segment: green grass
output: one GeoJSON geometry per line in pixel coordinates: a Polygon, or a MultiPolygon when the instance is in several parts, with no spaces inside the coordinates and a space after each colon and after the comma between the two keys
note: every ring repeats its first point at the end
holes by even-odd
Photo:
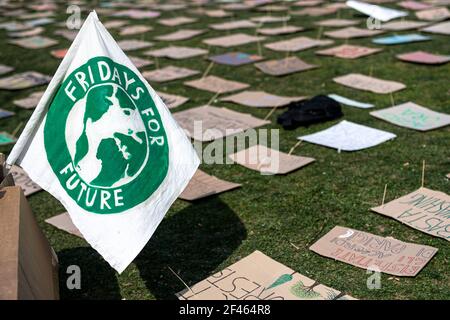
{"type": "MultiPolygon", "coordinates": [[[[381,202],[384,186],[388,184],[386,202],[420,188],[422,160],[427,160],[425,187],[449,193],[450,183],[444,176],[450,172],[449,127],[424,133],[397,127],[369,116],[369,111],[344,106],[345,119],[395,133],[396,139],[373,148],[357,152],[346,153],[306,143],[295,150],[294,154],[313,157],[318,161],[286,176],[264,176],[238,165],[201,165],[203,170],[220,178],[243,184],[242,188],[193,203],[177,200],[145,248],[123,274],[119,275],[84,241],[47,225],[43,220],[64,211],[62,205],[46,192],[35,193],[29,200],[41,226],[57,253],[60,261],[60,290],[62,299],[172,299],[184,286],[167,268],[172,267],[188,284],[192,284],[258,250],[299,272],[324,284],[361,299],[450,299],[449,244],[446,240],[427,235],[393,220],[371,212],[370,208],[381,202]],[[320,256],[308,250],[308,246],[336,225],[344,226],[438,248],[438,253],[416,277],[395,279],[383,273],[381,290],[368,290],[366,286],[367,275],[365,270],[320,256]],[[66,267],[73,264],[80,265],[82,272],[82,289],[69,291],[66,287],[66,267]]],[[[375,77],[403,82],[408,88],[394,94],[395,103],[411,101],[438,111],[450,113],[450,64],[438,67],[409,64],[396,60],[395,54],[419,50],[450,55],[449,37],[432,35],[433,41],[395,46],[384,46],[381,53],[355,60],[348,60],[317,56],[312,49],[293,54],[308,62],[320,65],[317,69],[279,78],[264,75],[253,66],[231,67],[215,65],[210,74],[251,84],[251,88],[281,95],[309,95],[335,93],[354,99],[375,104],[378,110],[392,105],[390,97],[346,88],[333,82],[333,77],[353,72],[368,74],[371,69],[375,77]]],[[[34,70],[53,75],[60,61],[50,56],[49,49],[26,50],[7,43],[8,38],[4,31],[0,31],[0,62],[15,67],[17,72],[34,70]]],[[[21,121],[27,121],[32,112],[15,107],[12,100],[28,96],[37,88],[15,92],[0,91],[1,107],[17,113],[13,118],[0,120],[0,131],[12,132],[21,121]]],[[[189,97],[190,102],[172,111],[177,112],[207,103],[213,94],[185,87],[182,80],[166,84],[151,84],[155,89],[189,97]]],[[[272,123],[263,128],[280,129],[280,150],[287,152],[297,142],[296,137],[327,128],[341,120],[286,131],[276,124],[276,117],[285,110],[280,109],[271,116],[272,123]]],[[[269,37],[265,43],[301,35],[317,37],[318,29],[313,22],[338,16],[333,14],[321,17],[292,16],[290,24],[305,27],[306,31],[291,36],[269,37]]],[[[204,71],[210,63],[203,59],[193,58],[180,61],[159,59],[159,66],[176,65],[204,71]]],[[[132,38],[152,41],[153,37],[176,30],[159,25],[153,20],[133,20],[133,24],[150,23],[155,30],[132,38]]],[[[200,40],[233,32],[210,31],[189,41],[178,41],[178,45],[207,48],[200,40]]],[[[235,50],[258,54],[257,44],[251,44],[230,49],[210,47],[210,55],[235,50]]],[[[227,103],[215,104],[264,118],[269,110],[259,110],[227,103]]],[[[207,28],[207,24],[228,20],[200,17],[198,22],[185,28],[207,28]]],[[[52,49],[69,47],[70,43],[63,38],[52,35],[57,27],[46,27],[46,35],[59,40],[60,44],[52,49]]],[[[358,18],[363,28],[366,20],[351,10],[340,10],[340,18],[358,18]]],[[[264,58],[283,58],[285,54],[263,49],[264,58]]],[[[374,46],[367,38],[347,41],[351,44],[374,46]]],[[[262,15],[251,11],[236,13],[235,19],[262,15]]],[[[184,10],[163,13],[163,17],[189,14],[184,10]]],[[[65,7],[60,7],[58,21],[65,19],[65,7]]],[[[155,41],[155,48],[165,47],[167,43],[155,41]]],[[[143,57],[144,49],[129,54],[143,57]]],[[[0,152],[8,153],[11,148],[2,147],[0,152]]],[[[99,16],[104,22],[115,18],[99,16]]],[[[252,35],[254,30],[238,30],[252,35]]],[[[113,30],[114,38],[119,39],[117,31],[113,30]]],[[[346,41],[335,40],[336,45],[346,41]]],[[[143,70],[153,70],[152,65],[143,70]]]]}

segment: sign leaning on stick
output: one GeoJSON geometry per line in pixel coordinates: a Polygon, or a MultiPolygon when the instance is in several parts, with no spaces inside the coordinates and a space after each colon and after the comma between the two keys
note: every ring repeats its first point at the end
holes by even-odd
{"type": "Polygon", "coordinates": [[[65,207],[74,223],[86,239],[118,272],[122,272],[143,248],[174,201],[186,186],[198,167],[199,160],[189,140],[179,127],[162,101],[120,48],[98,19],[96,13],[91,12],[49,85],[31,118],[7,160],[8,165],[18,164],[27,172],[31,179],[58,199],[65,207]]]}

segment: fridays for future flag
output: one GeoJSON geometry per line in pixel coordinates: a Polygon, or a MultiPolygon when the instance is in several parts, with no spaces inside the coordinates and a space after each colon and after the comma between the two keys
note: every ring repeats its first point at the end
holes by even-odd
{"type": "Polygon", "coordinates": [[[162,101],[123,52],[98,19],[96,13],[91,12],[49,85],[31,118],[7,160],[8,165],[18,164],[29,174],[30,178],[58,199],[68,211],[74,223],[92,247],[98,251],[112,267],[121,273],[145,246],[171,205],[186,186],[198,167],[199,160],[191,144],[162,101]]]}

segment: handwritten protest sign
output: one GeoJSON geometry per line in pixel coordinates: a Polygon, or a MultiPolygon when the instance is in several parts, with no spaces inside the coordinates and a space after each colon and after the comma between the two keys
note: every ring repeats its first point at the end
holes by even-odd
{"type": "Polygon", "coordinates": [[[175,108],[185,103],[189,100],[189,98],[181,96],[175,95],[170,94],[161,92],[157,92],[157,93],[163,101],[166,106],[170,109],[175,108]]]}
{"type": "Polygon", "coordinates": [[[175,32],[155,37],[155,39],[159,40],[160,41],[175,41],[191,39],[192,38],[202,34],[206,32],[206,30],[188,29],[184,29],[176,31],[175,32]]]}
{"type": "Polygon", "coordinates": [[[304,30],[304,28],[295,26],[283,26],[279,27],[273,28],[266,27],[268,28],[260,28],[256,31],[260,34],[269,36],[282,35],[290,34],[299,32],[304,30]]]}
{"type": "Polygon", "coordinates": [[[190,69],[172,66],[168,66],[163,68],[151,71],[146,71],[141,74],[148,80],[156,82],[166,82],[180,79],[188,77],[195,75],[199,73],[199,71],[190,69]]]}
{"type": "Polygon", "coordinates": [[[412,52],[401,54],[396,55],[396,57],[400,60],[413,63],[428,64],[434,65],[435,64],[442,64],[446,63],[450,61],[450,56],[438,55],[422,51],[414,51],[416,52],[412,52]]]}
{"type": "Polygon", "coordinates": [[[176,294],[180,300],[345,300],[353,298],[339,291],[323,285],[318,282],[300,274],[265,255],[259,251],[256,251],[221,271],[190,287],[191,290],[186,289],[176,294]]]}
{"type": "Polygon", "coordinates": [[[188,17],[181,16],[177,17],[164,19],[159,19],[158,22],[160,24],[173,27],[181,25],[186,24],[192,23],[197,21],[197,19],[192,18],[188,17]]]}
{"type": "Polygon", "coordinates": [[[258,25],[249,20],[236,20],[234,21],[221,23],[208,25],[210,28],[216,30],[230,30],[248,28],[254,28],[258,25]]]}
{"type": "Polygon", "coordinates": [[[409,276],[414,277],[420,272],[436,253],[438,249],[428,246],[404,242],[390,237],[383,237],[357,230],[338,226],[336,226],[329,232],[310,247],[311,250],[321,255],[365,269],[370,270],[378,270],[381,272],[398,276],[409,276]]]}
{"type": "Polygon", "coordinates": [[[125,40],[119,41],[117,42],[120,47],[123,51],[128,51],[137,50],[150,47],[154,45],[152,42],[137,40],[134,39],[130,40],[125,40]]]}
{"type": "Polygon", "coordinates": [[[242,65],[259,61],[263,59],[263,57],[256,55],[249,54],[240,52],[229,52],[231,53],[227,53],[213,56],[207,58],[217,64],[223,64],[227,65],[238,66],[242,65]]]}
{"type": "Polygon", "coordinates": [[[334,42],[331,40],[320,40],[314,39],[307,37],[301,36],[303,37],[298,37],[287,40],[284,40],[266,44],[263,46],[274,51],[287,52],[295,52],[319,46],[323,46],[328,45],[334,42]]]}
{"type": "Polygon", "coordinates": [[[294,56],[286,58],[275,60],[270,60],[254,64],[256,65],[254,66],[264,73],[274,76],[282,76],[294,73],[308,70],[313,69],[319,67],[316,65],[309,64],[302,60],[294,56]]]}
{"type": "Polygon", "coordinates": [[[360,74],[349,74],[339,77],[333,78],[333,81],[342,85],[356,89],[373,92],[380,94],[386,94],[398,91],[407,87],[404,84],[399,82],[384,80],[360,74]]]}
{"type": "Polygon", "coordinates": [[[445,239],[450,242],[450,196],[442,192],[434,191],[423,187],[415,191],[385,204],[371,209],[376,212],[393,218],[411,227],[431,235],[445,239]]]}
{"type": "Polygon", "coordinates": [[[154,57],[164,57],[172,59],[183,59],[190,58],[201,55],[204,55],[208,53],[208,51],[204,49],[181,46],[170,46],[160,49],[152,50],[144,52],[144,54],[154,57]]]}
{"type": "Polygon", "coordinates": [[[359,24],[359,21],[355,20],[343,19],[325,19],[327,20],[322,20],[314,24],[325,27],[344,27],[353,26],[359,24]]]}
{"type": "Polygon", "coordinates": [[[329,37],[340,39],[347,39],[356,38],[369,37],[380,34],[384,32],[383,30],[373,30],[354,27],[346,27],[346,28],[325,32],[325,35],[329,37]]]}
{"type": "Polygon", "coordinates": [[[354,59],[373,54],[383,50],[379,48],[373,48],[361,46],[352,45],[348,45],[344,44],[339,46],[323,50],[316,51],[315,53],[320,55],[324,55],[333,56],[339,58],[350,59],[354,59]]]}
{"type": "Polygon", "coordinates": [[[84,239],[83,235],[81,233],[78,229],[73,223],[68,213],[66,212],[61,214],[57,215],[45,220],[45,222],[63,231],[68,232],[68,233],[79,237],[83,239],[84,239]]]}
{"type": "Polygon", "coordinates": [[[265,37],[261,37],[253,36],[241,33],[237,33],[239,34],[233,34],[233,35],[211,38],[203,40],[203,43],[208,44],[206,45],[225,47],[225,48],[230,47],[242,45],[256,42],[265,40],[265,37]]]}
{"type": "Polygon", "coordinates": [[[44,91],[39,91],[33,93],[29,96],[25,98],[16,100],[13,101],[15,105],[21,108],[28,109],[34,109],[37,105],[39,101],[44,93],[44,91]]]}
{"type": "Polygon", "coordinates": [[[198,79],[186,82],[184,84],[191,87],[201,90],[205,90],[214,93],[225,93],[245,89],[249,87],[249,84],[244,83],[225,79],[215,76],[209,76],[198,79]]]}
{"type": "Polygon", "coordinates": [[[24,48],[31,49],[39,49],[48,47],[56,45],[58,41],[45,37],[39,36],[32,36],[34,37],[25,38],[17,40],[13,40],[9,41],[9,43],[17,45],[24,48]]]}
{"type": "Polygon", "coordinates": [[[0,78],[0,89],[11,90],[16,90],[25,89],[46,84],[51,80],[51,77],[42,74],[38,72],[30,71],[19,73],[8,77],[0,78]]]}
{"type": "Polygon", "coordinates": [[[21,168],[17,166],[13,166],[10,171],[13,177],[15,184],[16,185],[21,187],[23,191],[25,196],[29,196],[43,189],[33,181],[30,178],[26,172],[21,168]]]}
{"type": "Polygon", "coordinates": [[[292,97],[280,96],[267,93],[263,91],[244,91],[239,93],[219,99],[222,101],[227,101],[251,107],[265,108],[274,107],[281,107],[286,105],[292,102],[306,99],[307,98],[302,96],[292,97]]]}

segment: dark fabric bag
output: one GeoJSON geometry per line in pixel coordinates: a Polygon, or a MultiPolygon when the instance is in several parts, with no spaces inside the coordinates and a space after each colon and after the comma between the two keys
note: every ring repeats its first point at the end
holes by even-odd
{"type": "Polygon", "coordinates": [[[298,102],[294,102],[288,105],[288,110],[279,116],[277,120],[280,125],[282,125],[284,129],[294,129],[300,126],[308,126],[312,124],[333,120],[343,116],[340,104],[336,101],[324,95],[319,95],[307,100],[298,102]]]}

